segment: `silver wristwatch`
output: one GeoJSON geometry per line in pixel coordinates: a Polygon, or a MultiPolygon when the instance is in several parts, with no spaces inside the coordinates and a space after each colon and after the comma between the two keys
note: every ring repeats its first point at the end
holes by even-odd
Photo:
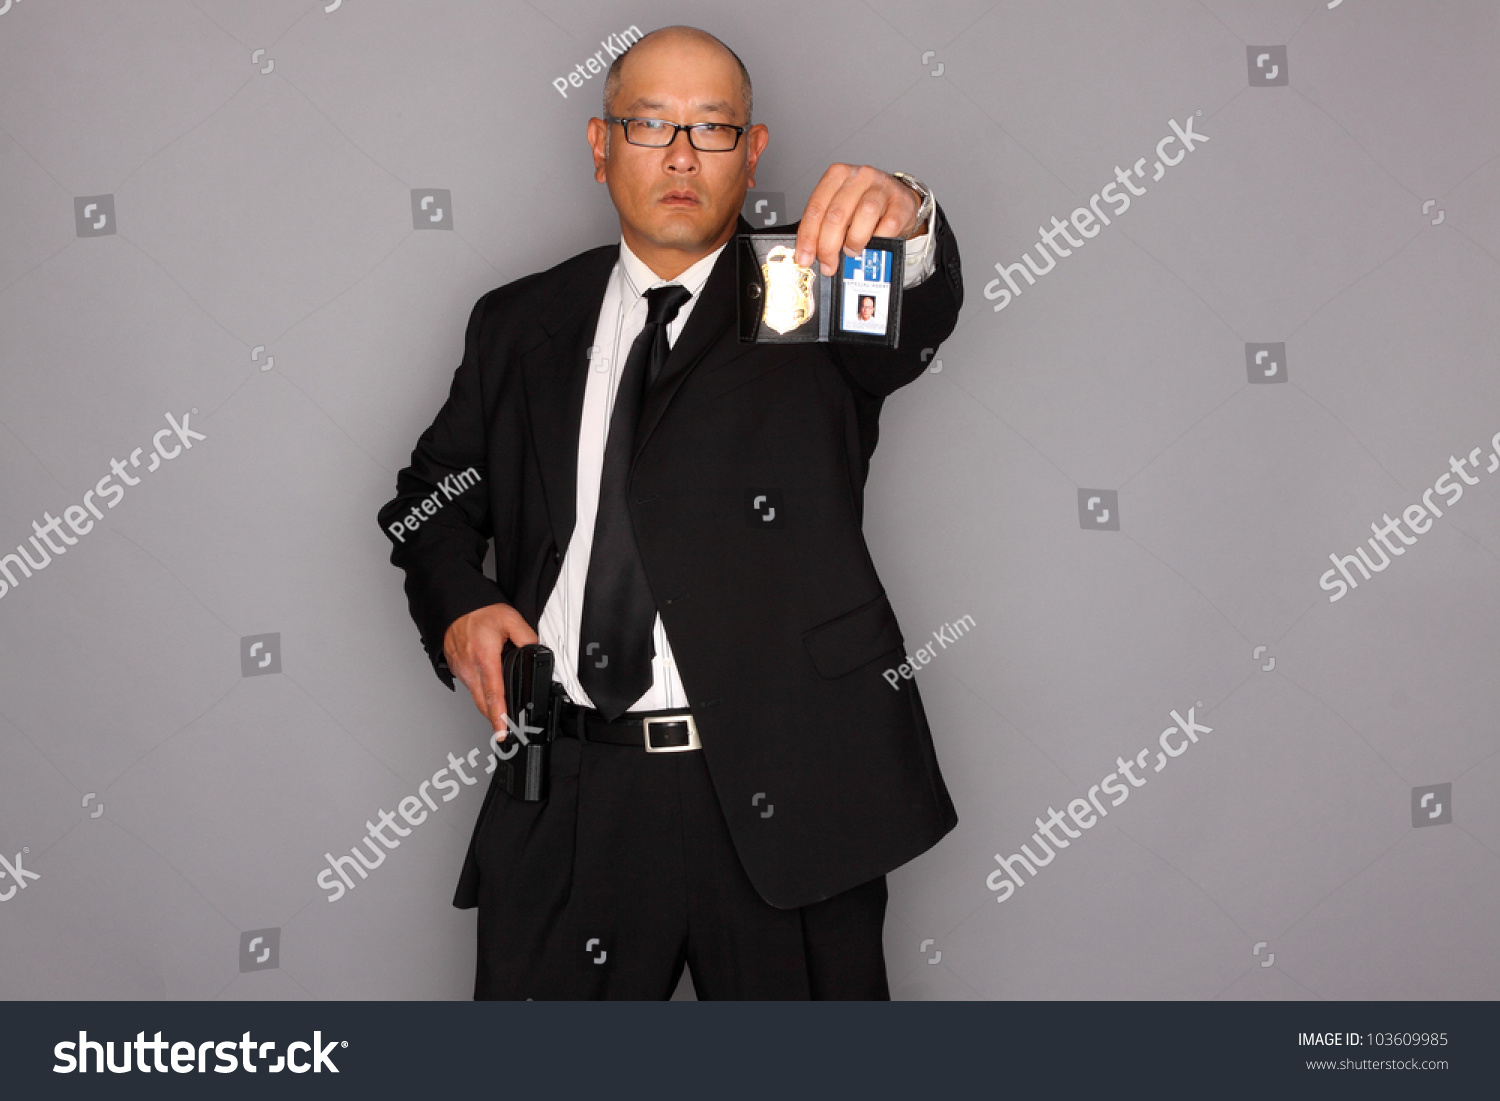
{"type": "Polygon", "coordinates": [[[924,221],[928,223],[929,232],[931,228],[931,218],[935,208],[935,201],[929,188],[919,180],[909,174],[899,171],[891,174],[896,178],[917,192],[921,198],[921,202],[915,224],[920,227],[924,221]]]}

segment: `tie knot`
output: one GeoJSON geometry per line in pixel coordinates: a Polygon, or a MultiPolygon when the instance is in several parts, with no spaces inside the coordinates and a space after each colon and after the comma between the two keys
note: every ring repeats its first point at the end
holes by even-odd
{"type": "Polygon", "coordinates": [[[681,307],[691,296],[691,292],[680,284],[668,284],[645,291],[648,302],[648,313],[647,324],[668,324],[675,318],[681,307]]]}

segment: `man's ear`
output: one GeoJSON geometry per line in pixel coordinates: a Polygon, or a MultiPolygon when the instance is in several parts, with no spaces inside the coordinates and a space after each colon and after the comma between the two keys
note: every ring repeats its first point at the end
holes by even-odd
{"type": "Polygon", "coordinates": [[[749,128],[744,136],[747,146],[747,162],[748,184],[751,188],[755,186],[754,174],[761,154],[764,150],[768,142],[769,134],[768,128],[763,124],[754,124],[749,128]]]}
{"type": "Polygon", "coordinates": [[[609,132],[609,124],[598,118],[590,118],[587,125],[586,135],[594,162],[596,182],[605,182],[606,178],[605,171],[610,137],[609,132]]]}

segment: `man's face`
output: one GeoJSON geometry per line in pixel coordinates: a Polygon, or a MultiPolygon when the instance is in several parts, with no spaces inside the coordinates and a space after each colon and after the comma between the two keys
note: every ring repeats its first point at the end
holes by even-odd
{"type": "Polygon", "coordinates": [[[868,298],[862,298],[860,302],[859,311],[859,317],[864,320],[869,320],[873,318],[874,314],[874,303],[872,299],[868,298]]]}
{"type": "MultiPolygon", "coordinates": [[[[622,125],[591,118],[588,131],[598,181],[606,183],[629,244],[705,254],[731,235],[769,132],[761,124],[741,135],[736,149],[726,152],[702,152],[692,148],[686,132],[679,132],[670,146],[657,148],[632,145],[625,140],[622,125]]],[[[745,125],[745,113],[738,67],[731,57],[709,44],[669,38],[636,46],[621,69],[622,81],[611,108],[615,116],[656,118],[682,124],[716,122],[745,125]]]]}

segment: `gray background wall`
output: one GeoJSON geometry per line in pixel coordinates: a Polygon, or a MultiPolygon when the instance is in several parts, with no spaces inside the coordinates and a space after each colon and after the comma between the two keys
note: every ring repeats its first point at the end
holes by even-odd
{"type": "Polygon", "coordinates": [[[911,645],[966,614],[976,626],[917,672],[961,823],[936,849],[893,874],[887,948],[894,995],[904,998],[1493,998],[1500,994],[1500,756],[1497,752],[1500,481],[1485,469],[1500,422],[1500,67],[1500,9],[1492,3],[1156,2],[470,3],[4,0],[0,35],[0,555],[71,505],[175,416],[206,437],[141,478],[74,546],[0,597],[0,854],[37,876],[0,905],[0,993],[9,998],[466,998],[472,981],[473,917],[448,903],[483,786],[463,787],[336,903],[314,879],[375,818],[488,733],[468,699],[442,689],[422,654],[374,515],[448,388],[469,307],[485,290],[618,236],[582,136],[603,78],[561,96],[553,84],[617,31],[691,21],[725,38],[748,63],[771,142],[757,183],[795,216],[832,160],[909,170],[934,186],[966,262],[967,304],[929,373],[889,402],[867,501],[871,544],[911,645]],[[984,289],[1058,218],[1145,156],[1144,196],[999,313],[984,289]],[[1479,481],[1384,571],[1332,603],[1318,578],[1476,447],[1479,481]],[[1046,817],[1144,749],[1146,783],[1007,898],[985,881],[1046,817]],[[1158,735],[1190,707],[1209,732],[1156,773],[1158,735]],[[1188,120],[1208,140],[1153,182],[1156,143],[1188,120]],[[445,222],[419,232],[412,192],[444,188],[445,222]],[[1254,344],[1276,345],[1277,382],[1253,383],[1254,344]]]}

